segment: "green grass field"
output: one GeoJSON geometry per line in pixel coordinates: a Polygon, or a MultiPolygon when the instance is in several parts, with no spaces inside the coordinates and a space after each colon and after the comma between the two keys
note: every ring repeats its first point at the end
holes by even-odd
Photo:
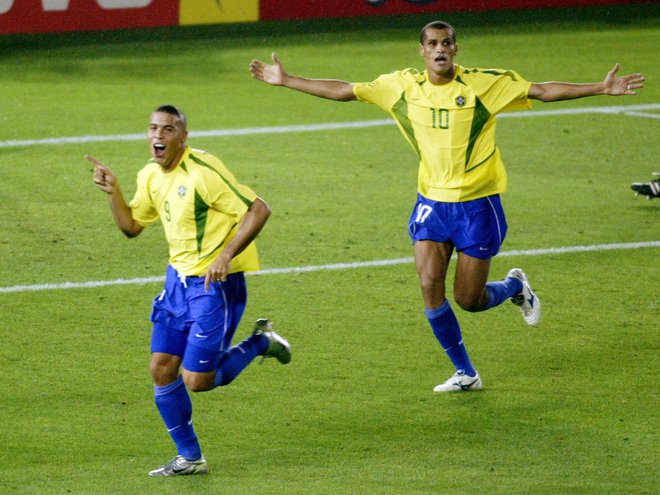
{"type": "Polygon", "coordinates": [[[19,37],[1,40],[0,157],[0,308],[3,345],[0,351],[0,441],[4,456],[0,473],[0,493],[17,494],[578,494],[652,494],[658,491],[658,324],[660,313],[658,226],[659,202],[634,197],[628,186],[659,171],[660,92],[658,6],[613,9],[611,18],[581,9],[550,22],[548,14],[525,14],[530,22],[489,22],[488,16],[445,16],[459,28],[460,65],[512,68],[531,80],[599,81],[616,61],[624,72],[644,72],[648,85],[636,98],[599,98],[535,106],[533,111],[565,109],[568,113],[529,117],[511,115],[499,121],[499,140],[509,175],[509,192],[503,197],[510,228],[503,254],[493,261],[492,279],[503,277],[512,266],[524,267],[544,304],[542,325],[530,330],[511,304],[477,315],[457,310],[468,349],[485,383],[482,393],[433,395],[432,388],[453,373],[424,317],[405,224],[415,198],[416,166],[413,154],[394,126],[191,138],[189,143],[221,157],[232,171],[267,200],[275,213],[259,239],[263,273],[249,276],[250,302],[238,337],[247,335],[255,318],[268,315],[294,346],[290,366],[256,362],[228,388],[194,396],[196,428],[211,469],[207,477],[152,479],[145,474],[175,453],[154,406],[148,369],[150,304],[161,282],[116,284],[103,282],[161,277],[168,259],[160,226],[151,227],[135,240],[125,240],[113,224],[105,197],[94,187],[84,153],[91,153],[117,171],[127,197],[133,194],[135,174],[150,156],[143,139],[60,143],[62,137],[127,135],[146,132],[148,115],[158,104],[173,103],[187,111],[191,131],[364,121],[387,118],[372,106],[328,102],[258,83],[249,77],[248,62],[276,51],[291,73],[364,81],[397,68],[421,66],[415,37],[428,18],[376,21],[371,25],[292,23],[281,29],[252,27],[165,31],[154,34],[65,36],[35,42],[19,37]],[[555,251],[551,248],[649,243],[656,247],[555,251]],[[579,109],[642,104],[635,112],[570,113],[579,109]],[[271,269],[321,266],[348,263],[346,269],[267,272],[271,269]],[[383,267],[367,264],[379,260],[399,260],[383,267]]]}

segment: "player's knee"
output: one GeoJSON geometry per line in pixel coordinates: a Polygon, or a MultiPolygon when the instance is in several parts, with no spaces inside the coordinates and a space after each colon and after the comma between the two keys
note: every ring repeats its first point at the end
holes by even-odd
{"type": "Polygon", "coordinates": [[[194,382],[189,385],[188,384],[186,385],[188,389],[192,392],[203,392],[211,390],[211,387],[205,384],[196,382],[194,382]]]}
{"type": "Polygon", "coordinates": [[[155,385],[160,386],[164,386],[173,382],[178,378],[178,372],[152,365],[150,368],[150,373],[153,381],[155,385]]]}
{"type": "Polygon", "coordinates": [[[432,275],[423,274],[419,273],[419,279],[420,287],[424,295],[438,295],[444,297],[444,279],[436,277],[432,275]]]}
{"type": "Polygon", "coordinates": [[[470,312],[477,312],[483,310],[483,304],[480,297],[474,297],[473,295],[454,292],[454,298],[455,302],[464,310],[470,312]]]}
{"type": "Polygon", "coordinates": [[[211,390],[214,386],[214,382],[213,377],[208,374],[197,373],[184,372],[183,376],[186,387],[192,392],[202,392],[211,390]]]}
{"type": "Polygon", "coordinates": [[[170,362],[152,359],[149,368],[153,383],[159,386],[163,386],[173,382],[178,378],[179,373],[178,366],[170,362]]]}

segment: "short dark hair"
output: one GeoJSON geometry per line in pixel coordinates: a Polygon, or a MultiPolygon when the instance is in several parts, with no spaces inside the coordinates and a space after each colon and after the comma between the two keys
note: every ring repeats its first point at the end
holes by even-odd
{"type": "Polygon", "coordinates": [[[450,32],[452,40],[455,44],[456,40],[456,32],[454,28],[448,23],[444,21],[437,20],[429,23],[423,27],[420,33],[420,44],[423,44],[426,38],[426,29],[436,29],[438,30],[443,29],[448,29],[450,32]]]}
{"type": "Polygon", "coordinates": [[[161,112],[170,114],[178,117],[182,124],[184,129],[188,128],[187,127],[187,119],[183,111],[172,105],[161,105],[154,110],[154,112],[161,112]]]}

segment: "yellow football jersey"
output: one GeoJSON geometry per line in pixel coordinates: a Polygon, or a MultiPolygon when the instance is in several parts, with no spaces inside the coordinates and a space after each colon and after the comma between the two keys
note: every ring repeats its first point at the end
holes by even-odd
{"type": "MultiPolygon", "coordinates": [[[[257,196],[249,187],[239,184],[220,159],[204,152],[187,147],[178,165],[166,174],[156,162],[150,161],[137,175],[137,190],[129,204],[134,220],[145,226],[160,218],[169,247],[169,263],[181,274],[188,276],[202,276],[222,249],[234,236],[239,222],[257,196]]],[[[258,270],[259,265],[256,247],[254,242],[232,260],[231,273],[258,270]]]]}
{"type": "Polygon", "coordinates": [[[496,114],[507,110],[531,108],[531,103],[527,97],[531,83],[524,80],[516,72],[497,69],[464,68],[456,65],[456,74],[452,82],[442,85],[434,85],[429,81],[426,71],[421,73],[412,68],[383,75],[369,83],[355,83],[353,87],[357,100],[376,104],[390,114],[419,157],[418,191],[424,196],[435,201],[452,202],[466,201],[506,191],[506,173],[495,142],[496,114]]]}

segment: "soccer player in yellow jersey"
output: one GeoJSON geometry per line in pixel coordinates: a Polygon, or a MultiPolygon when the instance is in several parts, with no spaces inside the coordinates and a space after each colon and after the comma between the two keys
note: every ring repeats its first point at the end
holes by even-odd
{"type": "Polygon", "coordinates": [[[256,356],[273,357],[285,365],[291,358],[290,343],[274,332],[270,320],[259,319],[251,336],[232,347],[232,339],[246,307],[247,293],[244,272],[260,268],[254,240],[271,214],[268,205],[249,188],[239,183],[218,158],[188,146],[186,116],[174,106],[164,105],[152,112],[148,132],[148,141],[152,159],[137,175],[137,191],[132,200],[126,203],[115,174],[92,156],[86,158],[95,165],[93,180],[99,189],[107,193],[114,220],[122,232],[129,238],[139,235],[144,227],[160,219],[169,245],[169,260],[164,289],[153,301],[150,373],[153,380],[156,406],[177,449],[177,455],[169,462],[150,472],[151,477],[201,474],[207,472],[207,465],[192,424],[192,405],[188,391],[206,391],[231,383],[256,356]]]}
{"type": "Polygon", "coordinates": [[[491,258],[497,254],[506,234],[507,226],[499,195],[506,190],[506,175],[495,140],[496,113],[531,107],[531,99],[549,102],[601,95],[633,95],[643,86],[644,78],[641,74],[618,76],[618,63],[601,82],[585,84],[553,82],[531,83],[512,70],[466,68],[453,63],[458,51],[455,28],[443,21],[435,21],[425,25],[420,34],[419,52],[424,61],[425,70],[406,69],[381,76],[369,83],[354,83],[330,79],[311,79],[288,74],[276,56],[272,55],[272,65],[254,59],[249,67],[254,78],[272,85],[285,87],[320,97],[338,101],[356,100],[376,104],[391,116],[419,158],[418,199],[410,218],[409,229],[427,317],[434,333],[456,368],[454,375],[433,389],[437,392],[466,391],[482,388],[481,378],[469,359],[458,322],[446,297],[445,280],[450,259],[455,249],[458,255],[453,291],[455,302],[465,310],[475,312],[492,308],[509,299],[520,308],[527,324],[538,325],[541,314],[541,304],[522,269],[513,268],[502,281],[488,282],[491,258]]]}

